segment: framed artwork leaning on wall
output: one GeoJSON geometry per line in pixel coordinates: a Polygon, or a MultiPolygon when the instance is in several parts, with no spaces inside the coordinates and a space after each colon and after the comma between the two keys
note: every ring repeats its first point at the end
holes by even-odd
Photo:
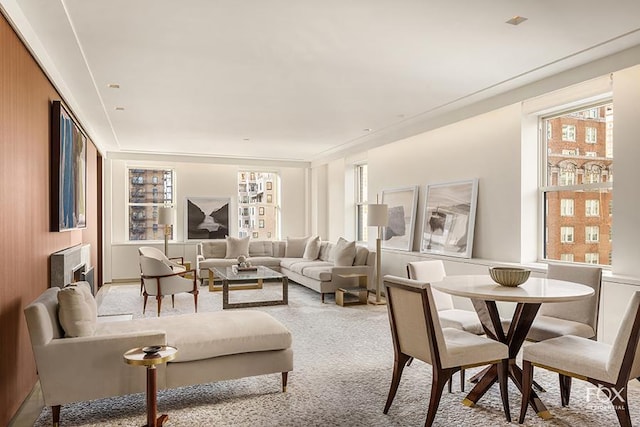
{"type": "Polygon", "coordinates": [[[382,204],[387,204],[388,208],[388,224],[384,229],[382,236],[381,247],[384,248],[411,251],[413,243],[418,195],[418,185],[382,190],[382,204]]]}
{"type": "Polygon", "coordinates": [[[472,258],[473,242],[477,199],[478,179],[434,184],[427,184],[426,191],[425,205],[422,228],[421,253],[431,253],[466,258],[472,258]]]}

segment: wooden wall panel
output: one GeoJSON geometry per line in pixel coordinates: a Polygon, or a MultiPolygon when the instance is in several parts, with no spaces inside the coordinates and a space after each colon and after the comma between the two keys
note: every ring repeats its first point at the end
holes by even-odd
{"type": "Polygon", "coordinates": [[[92,262],[97,266],[98,219],[96,148],[90,143],[88,153],[88,200],[89,220],[87,229],[59,233],[49,231],[49,184],[50,102],[60,96],[15,33],[4,17],[0,14],[0,385],[0,425],[7,425],[36,382],[37,374],[23,312],[24,307],[49,286],[49,255],[53,252],[82,243],[90,243],[92,247],[92,262]]]}

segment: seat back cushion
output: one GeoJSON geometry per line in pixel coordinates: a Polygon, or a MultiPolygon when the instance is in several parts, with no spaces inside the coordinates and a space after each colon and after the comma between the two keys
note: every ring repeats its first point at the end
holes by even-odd
{"type": "Polygon", "coordinates": [[[356,249],[356,253],[353,264],[355,266],[362,266],[367,265],[367,263],[369,252],[368,248],[364,246],[357,246],[356,249]]]}
{"type": "Polygon", "coordinates": [[[317,260],[320,250],[320,239],[318,235],[307,240],[303,254],[302,258],[309,260],[317,260]]]}
{"type": "Polygon", "coordinates": [[[264,240],[257,240],[253,241],[250,241],[249,246],[249,257],[269,257],[273,256],[273,246],[272,241],[264,240]]]}
{"type": "Polygon", "coordinates": [[[25,307],[24,311],[31,342],[34,349],[44,345],[54,339],[60,338],[64,336],[64,331],[60,325],[58,317],[58,305],[57,294],[61,288],[54,287],[47,289],[37,298],[31,303],[25,307]]]}
{"type": "Polygon", "coordinates": [[[302,258],[304,253],[307,242],[309,240],[309,236],[297,238],[295,237],[286,237],[285,258],[302,258]]]}
{"type": "Polygon", "coordinates": [[[59,308],[58,313],[59,321],[65,332],[65,337],[76,337],[91,336],[95,333],[97,318],[97,304],[86,281],[81,283],[69,285],[59,291],[57,295],[59,308]]]}
{"type": "Polygon", "coordinates": [[[238,238],[227,236],[226,239],[226,252],[225,259],[233,259],[237,258],[242,255],[248,256],[249,252],[249,245],[250,237],[238,238]]]}
{"type": "Polygon", "coordinates": [[[333,261],[336,266],[352,266],[356,255],[356,247],[354,241],[348,241],[342,237],[338,239],[338,240],[333,250],[333,261]]]}
{"type": "Polygon", "coordinates": [[[225,258],[226,254],[227,246],[226,240],[218,239],[220,240],[205,241],[201,243],[202,247],[202,254],[205,259],[212,258],[225,258]]]}

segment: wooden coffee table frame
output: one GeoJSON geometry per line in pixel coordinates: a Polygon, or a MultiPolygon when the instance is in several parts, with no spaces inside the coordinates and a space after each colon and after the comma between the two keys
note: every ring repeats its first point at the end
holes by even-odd
{"type": "MultiPolygon", "coordinates": [[[[281,305],[288,305],[288,277],[284,275],[280,275],[273,277],[228,278],[221,270],[217,268],[209,268],[209,290],[213,292],[217,290],[213,283],[216,278],[222,282],[221,286],[223,294],[223,309],[242,308],[281,305]],[[229,290],[263,289],[263,282],[278,282],[279,280],[282,284],[282,299],[278,300],[273,300],[231,303],[229,301],[229,290]]],[[[261,268],[274,271],[266,267],[261,268]]]]}

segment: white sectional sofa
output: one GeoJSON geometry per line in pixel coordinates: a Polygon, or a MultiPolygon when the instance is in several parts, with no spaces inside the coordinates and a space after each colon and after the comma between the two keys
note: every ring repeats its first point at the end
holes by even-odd
{"type": "Polygon", "coordinates": [[[367,274],[369,290],[374,288],[375,253],[362,246],[358,246],[341,238],[335,243],[321,240],[317,237],[305,237],[301,238],[288,238],[282,241],[274,241],[226,238],[226,240],[210,240],[199,243],[197,249],[196,269],[201,281],[209,278],[209,268],[231,266],[237,263],[237,256],[242,255],[248,256],[247,260],[253,265],[267,266],[286,275],[289,279],[320,293],[323,303],[325,294],[334,293],[339,287],[352,286],[358,281],[354,278],[345,278],[340,276],[351,274],[367,274]]]}
{"type": "Polygon", "coordinates": [[[95,301],[86,282],[62,289],[56,287],[48,289],[24,309],[45,404],[52,407],[54,427],[59,424],[60,406],[69,403],[141,392],[145,391],[145,369],[125,364],[122,355],[130,349],[152,345],[169,345],[178,348],[176,359],[157,367],[157,385],[159,389],[171,388],[273,373],[282,373],[282,389],[286,391],[287,373],[293,369],[292,337],[288,329],[266,312],[246,310],[203,313],[108,322],[97,322],[95,301]]]}

